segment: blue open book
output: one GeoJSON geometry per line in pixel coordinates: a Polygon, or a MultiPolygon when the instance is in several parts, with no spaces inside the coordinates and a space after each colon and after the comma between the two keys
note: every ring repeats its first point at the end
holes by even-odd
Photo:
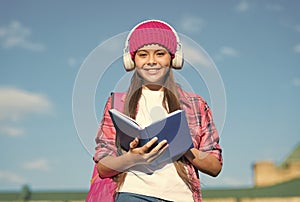
{"type": "Polygon", "coordinates": [[[139,140],[139,146],[142,146],[154,137],[158,137],[158,142],[163,140],[167,140],[169,146],[162,156],[161,156],[153,163],[158,164],[167,161],[172,162],[177,160],[189,149],[193,148],[193,144],[185,113],[185,110],[178,110],[173,112],[169,114],[163,119],[154,122],[150,125],[144,128],[140,127],[135,121],[135,120],[123,114],[115,109],[110,109],[109,112],[116,130],[116,137],[120,144],[121,148],[127,151],[129,150],[129,144],[136,136],[139,140]]]}

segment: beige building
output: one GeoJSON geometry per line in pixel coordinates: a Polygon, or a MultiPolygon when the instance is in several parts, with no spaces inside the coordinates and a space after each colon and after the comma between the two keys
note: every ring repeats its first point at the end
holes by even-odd
{"type": "Polygon", "coordinates": [[[287,159],[278,166],[275,165],[274,162],[268,161],[264,161],[258,162],[254,164],[254,182],[256,187],[259,187],[268,186],[280,183],[285,182],[298,178],[300,178],[300,143],[292,152],[287,158],[287,159]]]}
{"type": "Polygon", "coordinates": [[[268,161],[264,161],[256,162],[253,167],[254,177],[254,187],[245,189],[233,189],[211,190],[203,190],[203,202],[300,202],[300,143],[297,146],[280,165],[275,165],[274,162],[268,161]]]}

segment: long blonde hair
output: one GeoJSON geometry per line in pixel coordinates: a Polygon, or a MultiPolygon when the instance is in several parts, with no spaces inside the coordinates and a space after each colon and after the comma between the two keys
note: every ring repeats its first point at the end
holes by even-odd
{"type": "MultiPolygon", "coordinates": [[[[138,73],[139,72],[135,71],[131,79],[131,83],[128,90],[124,106],[124,113],[134,119],[136,118],[137,110],[137,106],[142,93],[143,79],[138,73]]],[[[179,109],[181,109],[181,107],[177,90],[178,90],[178,86],[175,82],[173,72],[171,67],[166,75],[163,87],[164,91],[163,103],[163,107],[170,113],[179,109]]],[[[181,157],[181,158],[173,163],[176,169],[178,174],[187,185],[191,191],[195,188],[193,185],[192,180],[188,175],[186,167],[186,161],[185,157],[181,157]]],[[[127,173],[120,173],[114,178],[118,183],[118,191],[124,182],[127,173]]]]}

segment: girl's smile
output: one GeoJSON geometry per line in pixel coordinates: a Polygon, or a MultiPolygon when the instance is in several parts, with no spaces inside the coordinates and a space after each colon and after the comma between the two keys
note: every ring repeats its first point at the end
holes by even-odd
{"type": "Polygon", "coordinates": [[[143,66],[145,67],[140,68],[145,71],[150,75],[154,75],[158,74],[158,72],[163,68],[159,66],[160,67],[153,67],[143,66]]]}

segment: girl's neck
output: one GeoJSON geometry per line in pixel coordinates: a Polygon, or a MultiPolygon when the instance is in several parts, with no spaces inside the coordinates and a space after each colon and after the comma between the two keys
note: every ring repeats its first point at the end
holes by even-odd
{"type": "Polygon", "coordinates": [[[163,89],[163,86],[156,84],[146,84],[148,85],[143,85],[142,89],[144,90],[159,91],[163,91],[164,87],[163,89]]]}

